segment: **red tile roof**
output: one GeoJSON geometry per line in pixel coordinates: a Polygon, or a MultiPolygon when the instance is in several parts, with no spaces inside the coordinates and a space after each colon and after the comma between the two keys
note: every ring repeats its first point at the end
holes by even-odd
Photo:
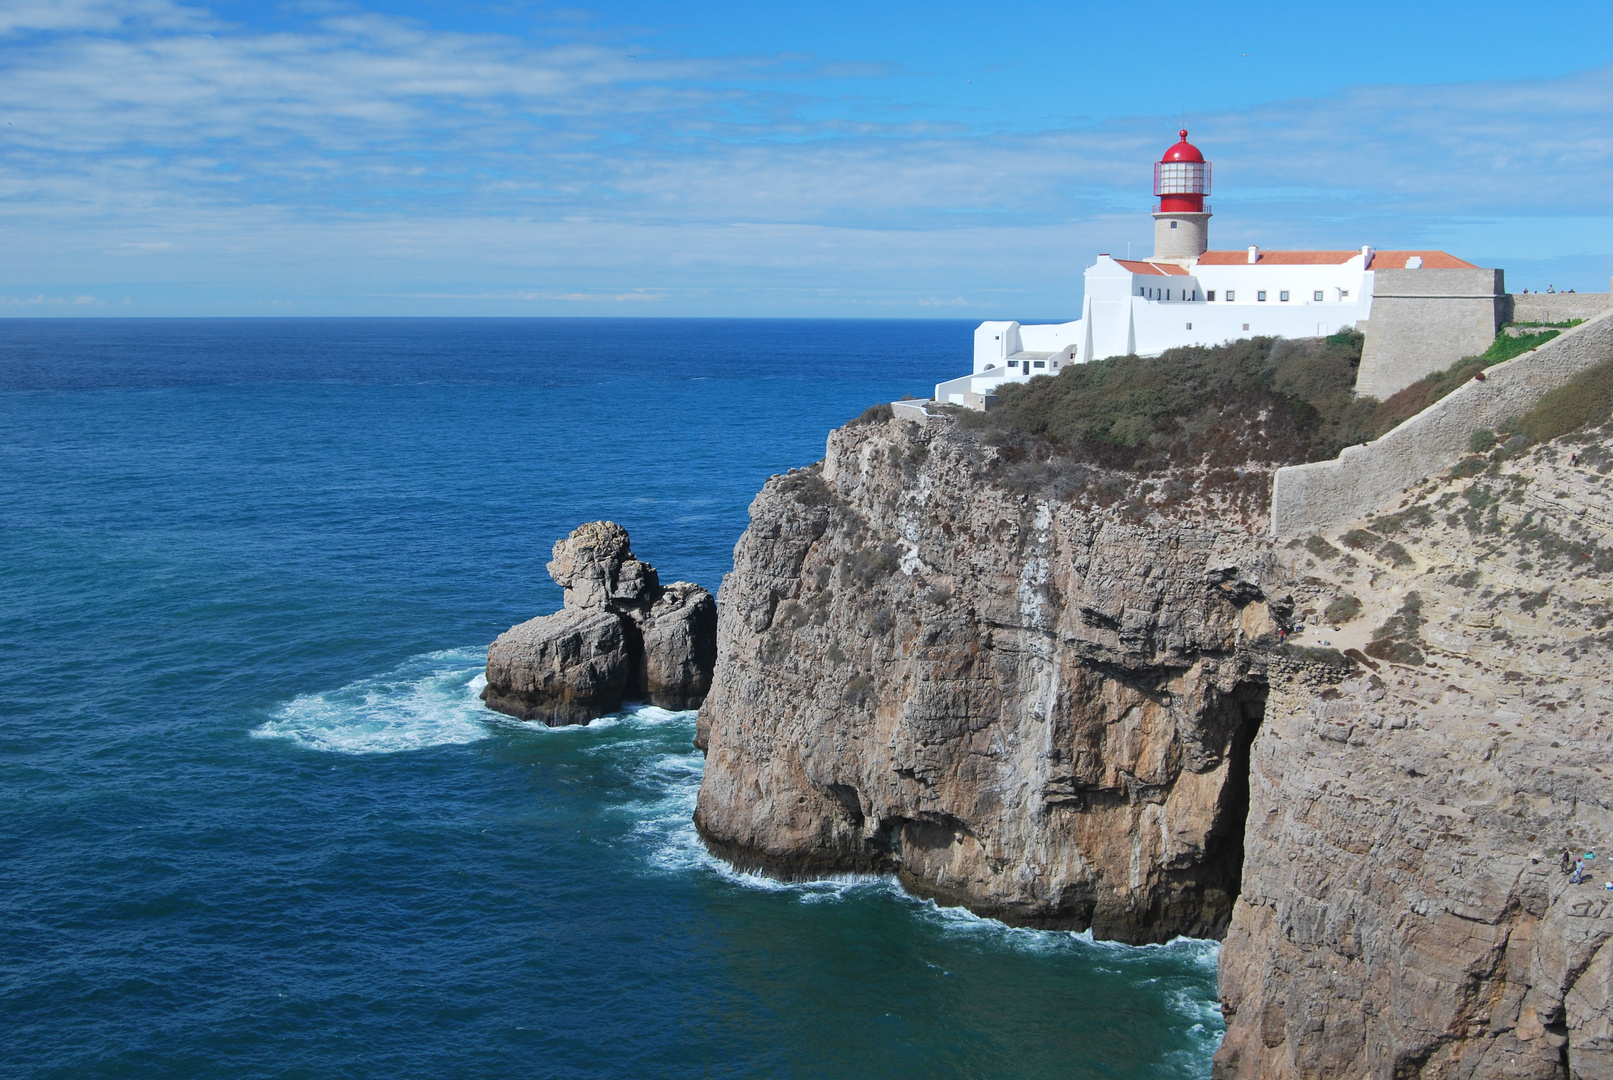
{"type": "Polygon", "coordinates": [[[1115,259],[1116,263],[1135,274],[1159,276],[1185,276],[1189,273],[1184,267],[1175,264],[1115,259]]]}
{"type": "MultiPolygon", "coordinates": [[[[1431,269],[1476,268],[1473,264],[1442,251],[1376,251],[1370,269],[1403,269],[1408,259],[1414,256],[1422,256],[1423,267],[1431,269]]],[[[1359,250],[1343,251],[1260,251],[1257,265],[1339,265],[1360,254],[1359,250]]],[[[1248,265],[1247,250],[1234,251],[1206,251],[1198,260],[1199,265],[1248,265]]]]}

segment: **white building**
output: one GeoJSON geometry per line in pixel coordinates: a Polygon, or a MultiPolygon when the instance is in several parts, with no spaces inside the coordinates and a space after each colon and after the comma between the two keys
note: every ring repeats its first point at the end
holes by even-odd
{"type": "Polygon", "coordinates": [[[1475,269],[1474,265],[1440,251],[1314,251],[1206,250],[1211,166],[1181,131],[1181,138],[1156,165],[1155,256],[1147,260],[1117,259],[1104,253],[1087,269],[1081,318],[1062,324],[1022,325],[1017,322],[985,322],[975,330],[972,374],[937,385],[935,400],[980,409],[1001,383],[1055,374],[1069,364],[1132,354],[1152,356],[1174,347],[1217,344],[1252,336],[1315,337],[1366,324],[1371,312],[1376,269],[1475,269]]]}

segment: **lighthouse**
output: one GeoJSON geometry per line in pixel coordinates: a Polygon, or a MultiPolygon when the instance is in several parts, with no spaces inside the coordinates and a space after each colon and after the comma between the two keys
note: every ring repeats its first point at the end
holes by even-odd
{"type": "Polygon", "coordinates": [[[1501,271],[1481,268],[1441,250],[1377,250],[1370,246],[1333,250],[1207,249],[1211,166],[1184,130],[1154,165],[1155,252],[1149,260],[1100,254],[1085,271],[1081,318],[1051,325],[989,320],[976,327],[972,373],[935,385],[935,401],[977,409],[989,408],[1000,385],[1062,375],[1072,365],[1126,355],[1155,356],[1183,346],[1203,347],[1252,337],[1321,338],[1355,327],[1367,332],[1357,378],[1357,392],[1383,398],[1454,361],[1483,351],[1493,337],[1507,301],[1501,271]]]}
{"type": "Polygon", "coordinates": [[[1154,167],[1154,195],[1160,200],[1152,216],[1155,220],[1155,260],[1193,261],[1206,252],[1210,209],[1205,200],[1211,189],[1211,166],[1199,149],[1187,141],[1188,131],[1184,128],[1179,131],[1180,140],[1168,149],[1154,167]]]}

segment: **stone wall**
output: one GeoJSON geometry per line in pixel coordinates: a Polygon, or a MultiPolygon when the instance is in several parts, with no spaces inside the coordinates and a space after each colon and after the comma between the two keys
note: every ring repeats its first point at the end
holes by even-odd
{"type": "Polygon", "coordinates": [[[1549,390],[1561,385],[1580,371],[1613,356],[1613,311],[1609,311],[1524,355],[1486,370],[1484,381],[1473,380],[1373,442],[1346,448],[1336,460],[1277,469],[1273,482],[1272,531],[1279,538],[1301,535],[1353,520],[1377,508],[1419,480],[1441,470],[1466,452],[1471,434],[1525,413],[1549,390]]]}
{"type": "Polygon", "coordinates": [[[1504,271],[1488,269],[1419,269],[1411,270],[1379,270],[1374,273],[1374,295],[1356,387],[1357,395],[1385,398],[1464,357],[1485,352],[1505,318],[1508,305],[1504,289],[1504,271]]]}
{"type": "Polygon", "coordinates": [[[1535,322],[1550,323],[1578,319],[1590,319],[1613,307],[1613,293],[1527,293],[1508,295],[1505,316],[1506,322],[1535,322]]]}

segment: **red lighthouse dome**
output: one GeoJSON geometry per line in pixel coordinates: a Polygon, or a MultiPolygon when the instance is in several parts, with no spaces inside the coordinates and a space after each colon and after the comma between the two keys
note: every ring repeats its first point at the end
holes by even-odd
{"type": "Polygon", "coordinates": [[[1193,213],[1204,212],[1204,199],[1211,191],[1211,166],[1199,149],[1187,141],[1187,129],[1180,130],[1180,141],[1169,148],[1155,167],[1154,194],[1161,199],[1157,212],[1170,213],[1193,213]]]}

